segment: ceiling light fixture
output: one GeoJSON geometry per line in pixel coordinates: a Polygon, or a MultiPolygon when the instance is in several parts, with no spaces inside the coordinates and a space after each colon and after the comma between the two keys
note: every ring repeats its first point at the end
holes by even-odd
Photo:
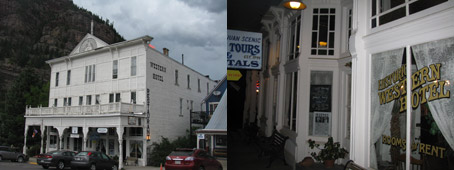
{"type": "Polygon", "coordinates": [[[285,7],[289,9],[296,10],[303,10],[307,7],[306,6],[302,1],[303,0],[284,0],[283,4],[281,4],[285,7]]]}

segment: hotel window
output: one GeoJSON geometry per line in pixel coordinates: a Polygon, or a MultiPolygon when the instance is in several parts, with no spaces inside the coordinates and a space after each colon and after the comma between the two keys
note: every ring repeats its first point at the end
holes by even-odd
{"type": "Polygon", "coordinates": [[[187,88],[190,89],[190,75],[188,73],[187,78],[187,88]]]}
{"type": "Polygon", "coordinates": [[[83,96],[79,96],[79,106],[83,105],[83,96]]]}
{"type": "Polygon", "coordinates": [[[179,85],[178,82],[178,70],[175,70],[175,85],[179,86],[177,85],[179,85]]]}
{"type": "Polygon", "coordinates": [[[113,79],[117,79],[118,75],[118,60],[113,60],[113,64],[112,77],[113,79]]]}
{"type": "Polygon", "coordinates": [[[109,103],[113,103],[114,101],[114,93],[110,93],[112,94],[109,94],[109,103]]]}
{"type": "Polygon", "coordinates": [[[136,104],[136,92],[131,92],[131,103],[136,104]]]}
{"type": "Polygon", "coordinates": [[[415,0],[411,1],[401,0],[372,0],[371,7],[371,28],[374,28],[404,17],[421,11],[440,4],[449,1],[447,0],[419,0],[415,1],[415,0]]]}
{"type": "Polygon", "coordinates": [[[67,78],[66,85],[70,85],[71,75],[71,70],[68,70],[67,73],[67,78]]]}
{"type": "Polygon", "coordinates": [[[143,136],[143,128],[141,127],[130,127],[129,130],[130,130],[129,133],[130,136],[143,136]]]}
{"type": "Polygon", "coordinates": [[[136,67],[137,69],[136,62],[136,56],[133,56],[131,59],[131,76],[135,76],[136,74],[136,67]]]}
{"type": "Polygon", "coordinates": [[[54,103],[53,106],[56,107],[57,107],[58,101],[58,99],[54,99],[54,103]]]}
{"type": "Polygon", "coordinates": [[[311,48],[311,55],[334,55],[335,32],[335,18],[336,8],[314,8],[313,11],[312,35],[311,48]]]}
{"type": "Polygon", "coordinates": [[[115,96],[115,102],[121,102],[120,93],[116,93],[115,96]]]}
{"type": "Polygon", "coordinates": [[[310,88],[309,111],[309,135],[313,136],[317,136],[326,137],[331,136],[332,118],[333,118],[332,113],[332,95],[333,75],[333,71],[311,71],[310,84],[311,84],[310,88]]]}
{"type": "Polygon", "coordinates": [[[286,127],[293,131],[296,131],[296,124],[297,106],[297,102],[298,76],[298,72],[291,72],[286,74],[286,101],[285,99],[286,106],[286,114],[284,119],[285,123],[284,121],[286,127]]]}
{"type": "Polygon", "coordinates": [[[86,98],[86,105],[91,105],[91,98],[92,96],[91,95],[87,95],[86,98]]]}
{"type": "Polygon", "coordinates": [[[90,66],[86,66],[85,69],[85,80],[86,84],[88,82],[94,82],[95,80],[95,65],[88,65],[90,66]]]}
{"type": "Polygon", "coordinates": [[[100,104],[100,95],[96,95],[95,98],[95,104],[100,104]]]}
{"type": "Polygon", "coordinates": [[[207,82],[207,96],[209,93],[209,82],[207,82]]]}
{"type": "Polygon", "coordinates": [[[200,93],[201,92],[200,83],[200,79],[198,79],[198,92],[200,93]]]}
{"type": "Polygon", "coordinates": [[[299,15],[291,22],[290,29],[290,33],[289,52],[289,56],[288,60],[291,60],[296,58],[299,56],[300,46],[300,35],[301,19],[301,15],[299,15]]]}
{"type": "Polygon", "coordinates": [[[192,112],[193,108],[193,100],[191,100],[190,103],[190,109],[192,112]]]}
{"type": "Polygon", "coordinates": [[[184,116],[183,115],[182,109],[183,111],[182,107],[183,108],[182,104],[183,106],[183,100],[184,99],[180,98],[180,116],[184,116]]]}
{"type": "Polygon", "coordinates": [[[63,106],[67,106],[67,98],[64,98],[64,101],[63,106]]]}
{"type": "Polygon", "coordinates": [[[55,82],[55,86],[58,87],[59,81],[59,72],[57,72],[56,75],[55,82]]]}
{"type": "Polygon", "coordinates": [[[71,106],[71,102],[72,98],[70,97],[68,97],[67,101],[68,99],[67,104],[67,106],[71,106]]]}

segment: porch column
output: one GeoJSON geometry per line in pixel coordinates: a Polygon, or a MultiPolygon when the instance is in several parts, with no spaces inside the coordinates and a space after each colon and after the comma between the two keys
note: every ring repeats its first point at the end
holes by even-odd
{"type": "Polygon", "coordinates": [[[67,128],[63,127],[56,127],[56,128],[58,132],[59,141],[58,146],[58,150],[59,150],[63,149],[63,145],[62,145],[64,130],[67,128]]]}
{"type": "Polygon", "coordinates": [[[49,150],[50,144],[50,134],[51,128],[52,127],[48,126],[47,127],[46,136],[47,134],[46,145],[45,152],[46,154],[49,150]]]}
{"type": "Polygon", "coordinates": [[[123,146],[122,148],[123,136],[124,128],[122,126],[118,126],[116,131],[117,131],[119,146],[119,164],[118,169],[122,169],[123,167],[123,146]]]}
{"type": "Polygon", "coordinates": [[[213,152],[214,148],[214,142],[215,144],[214,139],[214,135],[215,134],[211,135],[211,141],[210,152],[212,157],[214,154],[214,150],[213,152]]]}
{"type": "Polygon", "coordinates": [[[83,145],[82,143],[83,147],[82,145],[83,151],[86,151],[86,144],[88,139],[88,135],[89,127],[83,127],[83,145]]]}
{"type": "Polygon", "coordinates": [[[24,134],[24,143],[23,150],[23,154],[26,155],[27,145],[26,146],[27,141],[26,143],[27,139],[28,125],[25,125],[24,134]]]}
{"type": "Polygon", "coordinates": [[[146,166],[147,164],[147,145],[148,145],[146,137],[147,137],[147,132],[146,128],[143,128],[143,141],[142,145],[143,149],[142,156],[143,162],[143,166],[146,166]]]}
{"type": "Polygon", "coordinates": [[[44,146],[44,138],[45,134],[44,136],[45,128],[45,126],[43,125],[40,126],[41,134],[40,132],[41,137],[41,141],[40,154],[44,153],[44,149],[45,151],[44,146]]]}

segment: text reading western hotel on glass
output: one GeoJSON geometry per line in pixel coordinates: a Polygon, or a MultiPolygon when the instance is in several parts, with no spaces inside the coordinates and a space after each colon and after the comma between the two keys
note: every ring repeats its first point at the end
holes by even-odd
{"type": "MultiPolygon", "coordinates": [[[[437,99],[446,98],[450,98],[450,92],[447,88],[445,93],[445,86],[450,84],[449,80],[444,81],[440,81],[441,62],[436,64],[432,64],[428,67],[425,67],[419,70],[412,74],[411,78],[412,86],[411,90],[421,87],[419,90],[412,92],[411,99],[412,97],[411,104],[414,109],[420,105],[437,99]],[[429,82],[430,84],[423,87],[421,86],[429,82]],[[428,99],[426,95],[427,92],[429,92],[428,99]]],[[[406,67],[404,64],[403,66],[384,78],[378,81],[379,85],[378,89],[383,91],[377,92],[380,100],[380,105],[388,103],[394,100],[399,98],[401,105],[400,112],[406,111],[406,70],[405,72],[406,67]],[[389,88],[387,88],[393,84],[395,85],[389,88]],[[389,89],[382,90],[386,88],[389,89]]]]}

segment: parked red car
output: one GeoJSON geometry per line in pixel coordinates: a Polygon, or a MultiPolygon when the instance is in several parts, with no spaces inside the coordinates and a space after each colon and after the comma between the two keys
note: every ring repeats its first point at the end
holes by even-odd
{"type": "Polygon", "coordinates": [[[222,166],[220,162],[218,161],[213,157],[207,154],[204,150],[196,149],[177,148],[176,150],[171,152],[166,158],[165,169],[168,170],[222,170],[222,166]]]}

